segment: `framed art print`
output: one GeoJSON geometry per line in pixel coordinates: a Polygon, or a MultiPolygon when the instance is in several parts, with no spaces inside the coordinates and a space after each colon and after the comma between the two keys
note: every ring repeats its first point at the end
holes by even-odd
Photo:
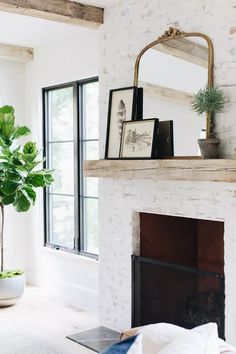
{"type": "Polygon", "coordinates": [[[122,126],[123,122],[136,119],[137,107],[137,101],[138,91],[137,87],[129,87],[116,89],[110,91],[109,100],[108,117],[107,130],[106,143],[105,158],[110,159],[119,158],[120,145],[122,130],[122,126]]]}
{"type": "Polygon", "coordinates": [[[135,159],[142,159],[155,158],[156,156],[157,143],[158,131],[158,124],[159,120],[155,118],[151,119],[146,119],[138,121],[129,121],[123,122],[122,136],[121,140],[120,151],[120,158],[135,159]]]}

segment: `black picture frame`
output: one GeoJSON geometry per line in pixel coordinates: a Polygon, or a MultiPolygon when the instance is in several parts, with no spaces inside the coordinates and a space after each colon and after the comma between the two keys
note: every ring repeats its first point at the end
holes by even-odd
{"type": "Polygon", "coordinates": [[[142,87],[138,87],[137,98],[137,107],[136,120],[142,120],[143,118],[143,89],[142,87]]]}
{"type": "MultiPolygon", "coordinates": [[[[125,121],[123,124],[122,134],[120,146],[120,159],[155,159],[157,151],[158,131],[159,119],[157,118],[148,118],[148,119],[132,121],[125,121]],[[150,134],[146,132],[145,130],[145,133],[150,136],[149,137],[147,136],[144,140],[143,137],[138,138],[140,142],[145,140],[147,141],[143,144],[145,145],[146,143],[146,150],[144,146],[143,150],[143,154],[141,153],[137,155],[136,151],[134,154],[134,151],[135,143],[138,148],[138,142],[137,135],[141,135],[137,133],[136,137],[133,137],[133,131],[129,133],[132,134],[130,138],[131,140],[134,139],[133,145],[132,150],[133,148],[133,153],[131,152],[127,156],[127,150],[125,153],[124,149],[124,145],[128,138],[127,129],[128,126],[133,125],[133,129],[136,128],[136,129],[142,127],[138,125],[143,125],[149,123],[152,125],[149,128],[150,134]],[[147,156],[148,151],[144,151],[149,149],[147,149],[147,147],[149,138],[150,140],[151,138],[150,154],[147,156]]],[[[139,149],[141,149],[140,147],[139,145],[139,149]]],[[[147,130],[147,125],[146,128],[147,130]]]]}
{"type": "Polygon", "coordinates": [[[158,159],[173,158],[174,156],[174,141],[173,124],[173,120],[169,120],[167,121],[159,121],[158,137],[157,148],[157,157],[158,159]]]}
{"type": "Polygon", "coordinates": [[[120,148],[120,144],[122,132],[122,125],[123,121],[136,120],[138,114],[142,116],[142,106],[141,102],[138,106],[138,99],[141,99],[142,95],[138,94],[140,92],[136,86],[132,86],[130,87],[126,87],[115,89],[110,90],[109,95],[108,115],[107,122],[106,144],[105,147],[105,159],[119,159],[120,148]],[[118,110],[115,116],[114,110],[114,106],[118,101],[120,98],[119,104],[117,108],[118,110]],[[118,120],[119,120],[119,113],[120,115],[120,124],[118,120]],[[122,113],[122,109],[126,111],[122,113]],[[120,113],[118,112],[120,108],[120,113]],[[129,104],[129,107],[126,106],[129,104]]]}

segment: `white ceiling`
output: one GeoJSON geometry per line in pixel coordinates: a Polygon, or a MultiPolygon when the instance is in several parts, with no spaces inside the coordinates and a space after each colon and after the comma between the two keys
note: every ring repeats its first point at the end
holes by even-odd
{"type": "MultiPolygon", "coordinates": [[[[0,43],[31,47],[35,48],[48,45],[54,42],[62,41],[68,39],[83,39],[83,35],[93,30],[73,25],[44,20],[36,18],[4,12],[0,12],[0,22],[1,26],[0,37],[0,43]]],[[[82,3],[102,7],[108,7],[125,0],[70,0],[82,3]]]]}
{"type": "Polygon", "coordinates": [[[49,45],[54,42],[57,42],[69,39],[73,40],[74,39],[78,41],[83,40],[85,35],[90,31],[96,32],[96,30],[81,27],[67,24],[44,20],[28,16],[18,15],[0,11],[0,22],[1,26],[0,37],[0,43],[7,44],[31,47],[35,48],[49,45]]]}

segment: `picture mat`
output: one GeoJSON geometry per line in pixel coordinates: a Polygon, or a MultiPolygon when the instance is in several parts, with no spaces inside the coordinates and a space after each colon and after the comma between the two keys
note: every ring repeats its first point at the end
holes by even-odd
{"type": "Polygon", "coordinates": [[[134,158],[145,157],[149,158],[152,156],[153,138],[155,125],[155,121],[143,121],[127,123],[123,125],[123,132],[121,150],[121,157],[129,157],[134,158]],[[134,143],[130,142],[132,139],[132,135],[136,135],[138,142],[134,143]]]}
{"type": "Polygon", "coordinates": [[[121,99],[124,102],[126,110],[125,118],[125,122],[127,120],[132,120],[133,107],[134,91],[133,89],[126,90],[124,89],[125,90],[113,91],[112,96],[110,120],[109,135],[108,157],[111,158],[118,158],[119,156],[120,145],[121,137],[121,131],[119,127],[119,124],[118,119],[119,121],[118,112],[118,107],[121,99]]]}

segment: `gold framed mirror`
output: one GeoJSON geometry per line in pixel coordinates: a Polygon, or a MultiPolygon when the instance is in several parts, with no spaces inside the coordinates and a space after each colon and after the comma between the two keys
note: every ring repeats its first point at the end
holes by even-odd
{"type": "Polygon", "coordinates": [[[175,152],[175,156],[196,156],[200,155],[197,140],[208,135],[211,128],[206,117],[198,117],[196,113],[191,110],[191,100],[193,96],[198,90],[208,86],[209,88],[213,87],[213,79],[214,57],[213,44],[211,40],[207,35],[196,32],[185,32],[175,28],[170,27],[166,32],[141,50],[136,59],[134,73],[134,86],[143,87],[144,103],[143,101],[144,118],[158,118],[161,120],[173,120],[174,132],[175,152]]]}

